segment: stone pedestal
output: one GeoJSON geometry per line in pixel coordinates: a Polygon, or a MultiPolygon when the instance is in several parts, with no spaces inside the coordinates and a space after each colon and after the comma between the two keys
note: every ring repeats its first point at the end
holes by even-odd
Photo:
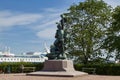
{"type": "Polygon", "coordinates": [[[74,70],[73,63],[71,60],[46,60],[44,64],[44,69],[43,67],[42,71],[35,72],[29,73],[26,75],[35,76],[52,76],[67,77],[72,77],[79,76],[88,75],[88,74],[83,72],[77,71],[74,70]]]}
{"type": "Polygon", "coordinates": [[[44,64],[44,67],[42,71],[68,71],[66,72],[70,71],[74,71],[73,62],[70,60],[46,60],[44,64]]]}

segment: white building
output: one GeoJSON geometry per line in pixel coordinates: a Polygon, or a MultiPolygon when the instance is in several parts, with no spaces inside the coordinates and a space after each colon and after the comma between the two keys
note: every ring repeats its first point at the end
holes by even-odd
{"type": "Polygon", "coordinates": [[[10,48],[6,48],[6,51],[3,52],[0,52],[0,62],[43,62],[48,59],[48,58],[44,56],[46,53],[45,53],[44,52],[42,53],[42,52],[28,52],[28,53],[23,53],[21,56],[15,56],[15,54],[10,53],[10,48]],[[44,54],[44,55],[43,54],[44,54]]]}
{"type": "Polygon", "coordinates": [[[13,57],[0,57],[0,62],[44,62],[47,58],[43,56],[38,56],[40,57],[36,56],[29,57],[27,56],[15,56],[13,57]]]}

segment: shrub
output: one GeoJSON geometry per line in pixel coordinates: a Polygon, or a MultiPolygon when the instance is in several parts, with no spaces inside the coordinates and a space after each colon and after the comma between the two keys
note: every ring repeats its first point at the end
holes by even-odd
{"type": "Polygon", "coordinates": [[[36,67],[36,71],[38,71],[42,69],[43,67],[43,63],[37,63],[23,62],[8,62],[10,63],[6,62],[4,62],[0,64],[0,68],[3,72],[8,73],[9,73],[9,71],[12,73],[20,73],[21,71],[21,65],[24,65],[26,67],[36,67]]]}
{"type": "Polygon", "coordinates": [[[80,64],[75,64],[74,66],[76,70],[81,71],[83,70],[81,69],[85,67],[88,68],[96,68],[96,74],[101,75],[120,75],[120,64],[86,64],[88,65],[80,64]]]}

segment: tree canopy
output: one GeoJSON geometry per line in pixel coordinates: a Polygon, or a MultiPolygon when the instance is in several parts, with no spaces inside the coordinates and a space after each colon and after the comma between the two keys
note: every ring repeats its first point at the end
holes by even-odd
{"type": "Polygon", "coordinates": [[[104,62],[105,60],[109,60],[109,58],[115,56],[115,58],[120,60],[120,22],[120,6],[118,6],[115,8],[114,9],[102,0],[86,0],[83,2],[81,2],[77,4],[74,4],[69,8],[67,13],[63,13],[62,15],[66,20],[66,22],[64,24],[65,30],[65,34],[67,33],[65,41],[65,47],[66,53],[70,53],[68,55],[68,57],[74,59],[76,63],[77,62],[81,62],[85,64],[86,64],[91,61],[100,61],[104,62]],[[114,55],[112,54],[113,52],[114,54],[114,55]],[[105,58],[102,57],[104,56],[105,58]]]}
{"type": "Polygon", "coordinates": [[[69,11],[68,13],[64,13],[64,15],[67,19],[67,24],[66,26],[70,28],[68,28],[68,32],[70,35],[69,46],[72,57],[73,55],[77,57],[75,58],[79,60],[77,61],[81,61],[86,64],[89,61],[87,60],[91,60],[101,55],[101,45],[104,39],[105,35],[105,33],[109,25],[111,12],[111,7],[107,5],[104,1],[100,0],[87,0],[84,2],[80,2],[79,4],[75,4],[71,6],[68,10],[69,11]]]}
{"type": "Polygon", "coordinates": [[[112,21],[111,25],[108,30],[107,33],[107,39],[106,37],[103,47],[104,45],[104,48],[108,49],[110,53],[111,52],[114,52],[116,56],[117,57],[115,58],[120,60],[120,6],[118,6],[113,10],[112,17],[112,21]]]}

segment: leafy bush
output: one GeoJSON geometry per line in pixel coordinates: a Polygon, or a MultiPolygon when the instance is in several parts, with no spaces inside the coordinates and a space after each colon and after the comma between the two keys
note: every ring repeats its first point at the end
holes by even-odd
{"type": "MultiPolygon", "coordinates": [[[[75,64],[74,67],[76,70],[81,71],[82,71],[82,68],[96,68],[96,74],[101,75],[120,75],[120,64],[110,64],[106,63],[108,64],[86,64],[88,65],[80,64],[75,64]]],[[[20,69],[21,65],[24,65],[26,67],[36,67],[36,71],[40,71],[43,67],[43,63],[34,63],[26,62],[28,63],[24,62],[16,62],[12,63],[2,62],[4,63],[0,63],[0,70],[4,71],[5,73],[9,73],[9,70],[7,69],[10,69],[10,72],[13,73],[21,73],[21,67],[20,69]]]]}
{"type": "Polygon", "coordinates": [[[4,62],[0,64],[0,68],[3,72],[8,73],[9,73],[9,71],[12,73],[20,73],[21,71],[21,65],[24,65],[24,67],[36,67],[36,71],[38,71],[42,69],[43,67],[43,63],[37,63],[23,62],[10,62],[12,63],[8,62],[10,63],[4,62]]]}
{"type": "Polygon", "coordinates": [[[96,74],[101,75],[120,75],[120,64],[90,64],[86,65],[82,64],[75,64],[74,66],[76,70],[81,71],[82,71],[82,68],[96,68],[96,74]]]}

